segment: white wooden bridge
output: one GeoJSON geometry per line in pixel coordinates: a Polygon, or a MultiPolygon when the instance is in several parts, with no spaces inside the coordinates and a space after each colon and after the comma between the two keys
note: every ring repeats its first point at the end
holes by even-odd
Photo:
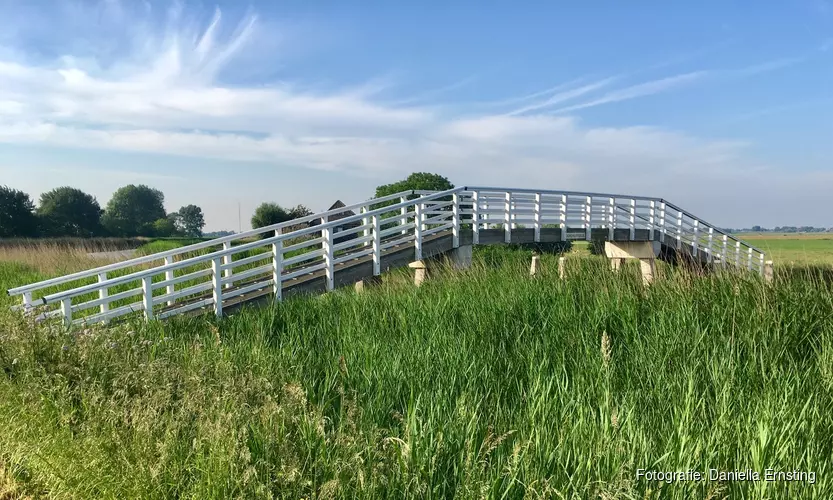
{"type": "Polygon", "coordinates": [[[278,299],[299,292],[328,291],[463,246],[480,244],[585,241],[655,241],[662,245],[663,251],[685,256],[707,265],[728,266],[763,274],[765,265],[764,253],[663,199],[610,194],[482,187],[462,187],[444,191],[406,191],[283,223],[10,289],[7,294],[20,297],[21,303],[13,307],[38,318],[62,317],[67,325],[107,321],[141,311],[148,320],[211,309],[218,317],[230,308],[253,300],[278,299]],[[329,220],[349,210],[358,214],[336,220],[329,220]]]}

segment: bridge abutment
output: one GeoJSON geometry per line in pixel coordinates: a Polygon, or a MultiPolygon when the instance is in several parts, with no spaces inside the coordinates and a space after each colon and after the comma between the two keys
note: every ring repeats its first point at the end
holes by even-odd
{"type": "Polygon", "coordinates": [[[605,255],[610,261],[612,271],[618,271],[627,259],[635,259],[639,260],[643,284],[647,285],[653,282],[656,272],[656,266],[655,261],[660,251],[661,246],[659,242],[652,241],[626,242],[615,242],[607,241],[605,244],[605,255]]]}

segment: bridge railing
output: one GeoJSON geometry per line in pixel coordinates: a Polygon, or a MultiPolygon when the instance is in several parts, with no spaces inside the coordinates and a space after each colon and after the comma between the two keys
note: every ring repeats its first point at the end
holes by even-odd
{"type": "Polygon", "coordinates": [[[35,310],[38,318],[61,316],[66,324],[104,322],[141,310],[146,318],[162,318],[209,306],[221,317],[224,304],[243,296],[272,294],[280,300],[284,286],[313,277],[323,278],[326,290],[333,290],[336,270],[363,261],[371,261],[374,275],[380,274],[382,254],[398,248],[413,248],[414,260],[422,259],[423,245],[435,235],[451,234],[453,247],[459,246],[462,229],[471,229],[473,243],[478,245],[480,233],[486,229],[502,228],[505,242],[512,242],[513,229],[532,228],[535,241],[542,241],[542,233],[557,234],[560,241],[597,239],[600,231],[609,239],[655,239],[713,262],[763,272],[764,253],[661,199],[610,194],[480,187],[463,187],[441,192],[425,191],[406,191],[283,223],[11,289],[7,293],[22,296],[22,304],[14,307],[29,312],[35,310]]]}

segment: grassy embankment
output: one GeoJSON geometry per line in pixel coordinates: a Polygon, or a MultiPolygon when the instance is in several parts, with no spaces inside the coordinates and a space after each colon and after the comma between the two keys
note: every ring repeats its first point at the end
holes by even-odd
{"type": "MultiPolygon", "coordinates": [[[[219,322],[206,317],[68,333],[56,326],[32,326],[0,308],[0,366],[0,460],[21,492],[92,498],[342,497],[418,496],[499,497],[633,497],[813,496],[825,499],[833,495],[833,327],[833,284],[822,270],[780,270],[773,287],[749,276],[726,274],[698,277],[664,268],[666,277],[645,291],[633,266],[614,276],[599,258],[573,258],[568,281],[555,279],[556,256],[544,255],[545,275],[533,280],[527,277],[528,254],[495,248],[477,250],[475,268],[466,273],[446,273],[416,290],[398,272],[381,287],[359,296],[347,289],[317,298],[290,300],[270,308],[246,311],[219,322]],[[797,469],[816,472],[816,483],[708,483],[647,484],[634,479],[638,467],[666,470],[797,469]]],[[[0,265],[0,287],[16,285],[37,275],[24,266],[0,265]]]]}

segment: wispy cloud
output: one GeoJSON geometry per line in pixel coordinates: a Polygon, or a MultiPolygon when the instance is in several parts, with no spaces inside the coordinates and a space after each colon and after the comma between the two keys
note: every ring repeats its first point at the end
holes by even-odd
{"type": "MultiPolygon", "coordinates": [[[[712,72],[696,71],[625,85],[625,75],[572,81],[538,92],[470,106],[463,111],[435,103],[439,96],[473,83],[473,77],[392,102],[382,96],[395,88],[392,78],[372,79],[360,86],[316,85],[290,78],[243,83],[233,78],[246,68],[281,64],[279,51],[264,49],[264,37],[273,31],[254,11],[232,20],[222,10],[209,11],[202,22],[185,7],[169,9],[160,21],[138,3],[111,1],[107,6],[108,31],[80,43],[95,13],[84,10],[74,24],[56,32],[67,39],[61,54],[50,59],[17,46],[0,47],[0,142],[163,154],[234,161],[255,161],[277,170],[288,165],[386,179],[414,170],[434,169],[460,181],[608,191],[631,191],[669,196],[709,190],[730,172],[735,176],[757,166],[744,159],[746,145],[731,141],[703,139],[682,132],[649,127],[591,127],[564,113],[665,93],[701,81],[712,72]],[[685,183],[671,181],[683,174],[694,177],[685,183]]],[[[744,68],[737,74],[750,75],[790,65],[784,60],[744,68]]],[[[89,170],[83,175],[100,176],[89,170]]]]}
{"type": "Polygon", "coordinates": [[[582,109],[653,95],[665,92],[670,90],[693,82],[702,78],[709,73],[705,71],[696,71],[642,83],[606,93],[597,99],[556,110],[555,113],[565,113],[582,109]]]}
{"type": "Polygon", "coordinates": [[[507,116],[521,115],[533,111],[537,111],[551,107],[564,102],[572,100],[607,86],[616,81],[618,77],[611,77],[596,82],[568,90],[557,92],[546,99],[533,104],[521,107],[506,113],[507,116]]]}

